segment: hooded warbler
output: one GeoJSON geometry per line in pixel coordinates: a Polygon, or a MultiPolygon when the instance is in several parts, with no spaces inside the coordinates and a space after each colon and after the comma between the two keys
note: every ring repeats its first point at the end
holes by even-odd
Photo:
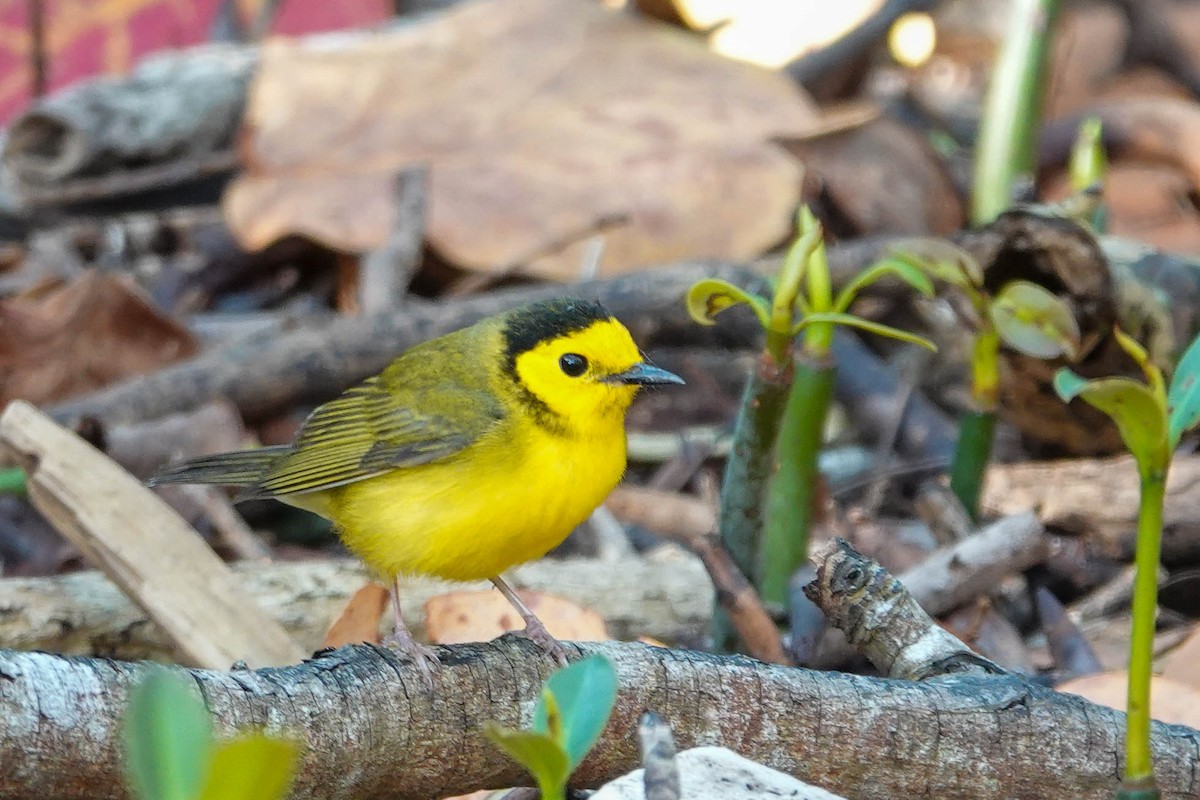
{"type": "Polygon", "coordinates": [[[680,378],[645,361],[627,329],[601,305],[576,299],[557,299],[527,305],[413,347],[396,358],[385,370],[312,411],[291,444],[201,457],[175,465],[150,483],[207,483],[245,487],[238,499],[273,497],[331,519],[345,544],[379,575],[391,581],[396,632],[388,640],[418,664],[428,684],[435,658],[431,650],[414,642],[401,617],[398,596],[399,577],[416,574],[463,581],[489,578],[523,617],[527,634],[562,661],[563,649],[500,576],[508,567],[543,556],[589,515],[619,482],[626,465],[625,414],[640,386],[684,383],[680,378]]]}

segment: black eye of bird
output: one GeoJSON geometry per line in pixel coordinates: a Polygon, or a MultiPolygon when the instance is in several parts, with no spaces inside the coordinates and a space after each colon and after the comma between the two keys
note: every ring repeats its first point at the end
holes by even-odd
{"type": "Polygon", "coordinates": [[[559,362],[559,366],[566,375],[572,377],[577,377],[583,374],[588,368],[588,361],[584,356],[573,353],[567,353],[560,357],[559,362]]]}

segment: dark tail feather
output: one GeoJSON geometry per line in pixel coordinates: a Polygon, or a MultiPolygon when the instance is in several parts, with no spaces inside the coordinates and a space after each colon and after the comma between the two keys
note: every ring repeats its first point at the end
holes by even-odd
{"type": "Polygon", "coordinates": [[[149,480],[148,485],[153,486],[162,484],[185,483],[214,484],[236,486],[252,486],[260,481],[264,473],[291,447],[285,445],[266,447],[252,450],[223,453],[195,458],[172,466],[149,480]]]}

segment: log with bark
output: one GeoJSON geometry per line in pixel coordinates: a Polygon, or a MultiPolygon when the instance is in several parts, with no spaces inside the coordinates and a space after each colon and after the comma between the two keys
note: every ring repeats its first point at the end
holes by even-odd
{"type": "MultiPolygon", "coordinates": [[[[569,645],[579,655],[602,653],[614,661],[621,681],[616,710],[597,746],[572,779],[577,787],[597,786],[640,765],[636,732],[641,712],[652,708],[672,724],[680,748],[717,743],[806,781],[863,800],[923,796],[952,800],[995,800],[1016,797],[1110,798],[1120,779],[1124,714],[1008,676],[947,676],[915,682],[878,679],[765,665],[751,660],[627,644],[569,645]]],[[[292,797],[356,800],[439,797],[490,787],[521,785],[529,779],[483,735],[482,723],[490,719],[512,727],[527,724],[542,683],[553,665],[534,644],[512,635],[488,644],[439,648],[442,663],[433,694],[427,691],[415,669],[391,651],[366,645],[343,648],[290,668],[231,672],[187,671],[209,707],[221,738],[252,725],[300,740],[305,751],[292,797]]],[[[0,764],[0,798],[51,797],[74,800],[124,797],[119,728],[132,686],[146,673],[144,664],[0,651],[0,764]]],[[[1200,769],[1200,731],[1155,723],[1152,732],[1158,782],[1165,800],[1195,797],[1200,769]]]]}

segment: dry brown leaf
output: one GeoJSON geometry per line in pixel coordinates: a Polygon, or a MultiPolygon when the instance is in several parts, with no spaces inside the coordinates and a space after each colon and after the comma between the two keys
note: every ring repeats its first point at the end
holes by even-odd
{"type": "Polygon", "coordinates": [[[857,233],[948,234],[959,229],[964,221],[963,203],[944,164],[920,135],[907,126],[884,117],[852,130],[811,140],[787,142],[788,148],[809,164],[805,180],[813,193],[822,189],[844,216],[853,223],[857,233]]]}
{"type": "Polygon", "coordinates": [[[321,645],[322,648],[337,648],[348,644],[363,643],[380,643],[379,631],[381,618],[388,606],[390,597],[388,588],[372,580],[354,593],[347,602],[343,609],[327,631],[321,645]]]}
{"type": "MultiPolygon", "coordinates": [[[[1153,719],[1166,723],[1200,727],[1200,690],[1171,679],[1156,675],[1152,680],[1151,715],[1153,719]]],[[[1119,710],[1125,710],[1127,697],[1127,673],[1122,669],[1074,679],[1056,687],[1058,691],[1074,694],[1085,698],[1095,703],[1119,710]]]]}
{"type": "Polygon", "coordinates": [[[586,238],[609,219],[626,221],[605,230],[604,274],[697,256],[748,259],[788,237],[799,196],[800,167],[770,139],[801,136],[821,123],[811,101],[782,74],[722,59],[677,29],[576,0],[567,9],[561,0],[489,0],[460,6],[418,25],[337,43],[269,42],[263,51],[246,114],[245,171],[223,198],[227,221],[243,245],[256,250],[291,232],[315,237],[340,250],[362,251],[382,244],[393,222],[393,174],[408,165],[428,163],[431,174],[429,241],[443,259],[468,269],[488,272],[522,263],[529,274],[575,280],[586,238]]]}
{"type": "Polygon", "coordinates": [[[68,283],[35,296],[21,296],[0,300],[0,408],[17,397],[38,405],[64,399],[149,371],[196,353],[198,344],[185,328],[156,311],[136,288],[116,275],[91,271],[83,274],[68,283]]]}
{"type": "MultiPolygon", "coordinates": [[[[427,638],[433,643],[442,644],[489,641],[508,631],[521,630],[525,625],[519,614],[498,591],[490,590],[458,591],[432,597],[425,604],[427,638]]],[[[599,641],[611,638],[602,617],[595,612],[553,595],[521,589],[517,594],[542,621],[553,637],[567,641],[599,641]]]]}

